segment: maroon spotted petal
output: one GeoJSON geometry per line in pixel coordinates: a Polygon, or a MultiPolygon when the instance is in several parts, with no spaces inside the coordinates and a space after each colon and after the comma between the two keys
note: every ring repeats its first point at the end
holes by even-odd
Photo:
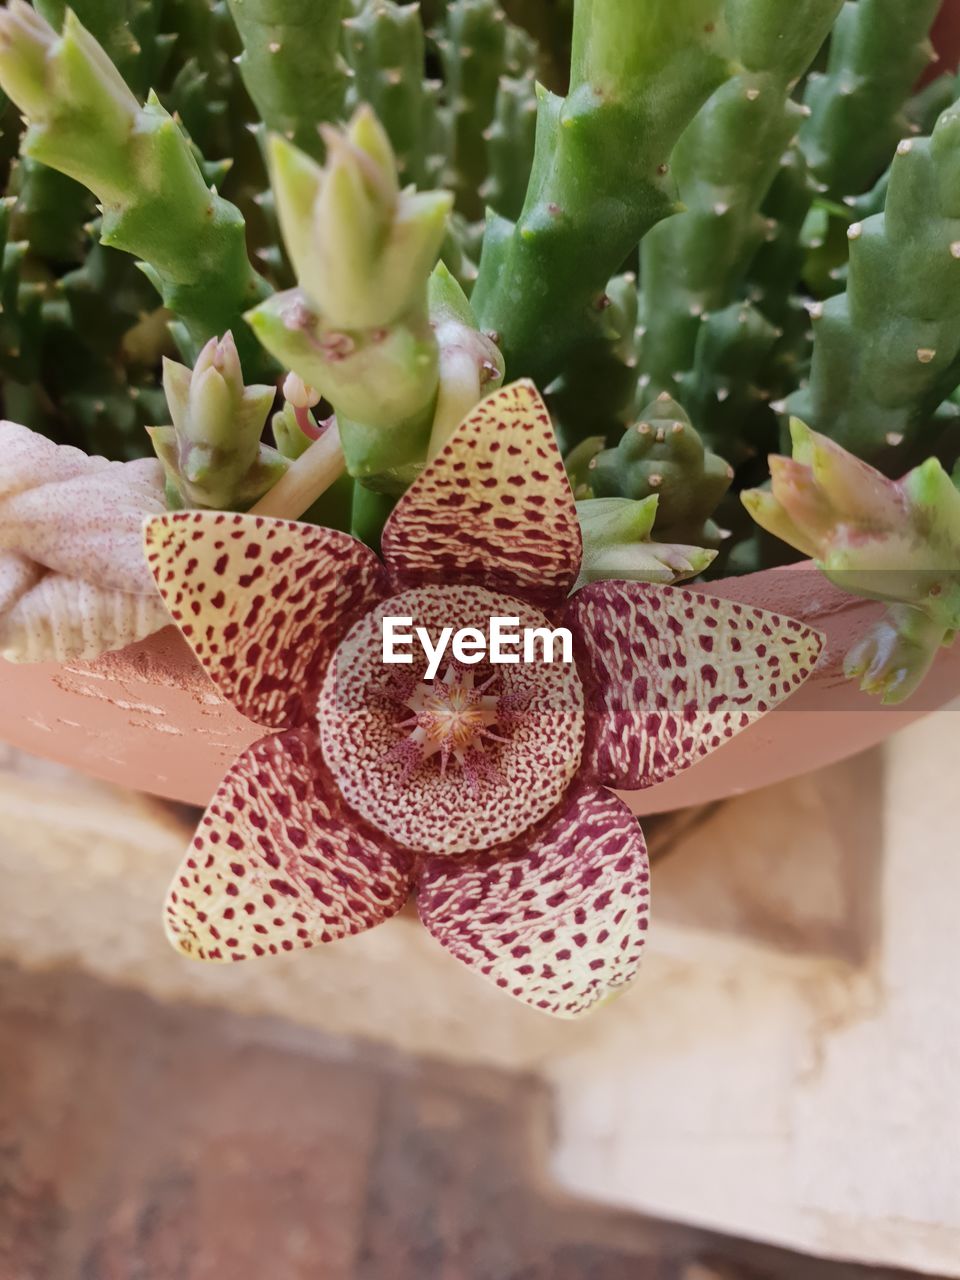
{"type": "Polygon", "coordinates": [[[145,553],[164,601],[195,653],[225,697],[247,717],[269,728],[291,728],[312,717],[318,687],[338,641],[358,616],[386,594],[386,576],[376,556],[360,542],[343,533],[310,525],[264,517],[207,511],[185,511],[154,518],[145,524],[145,553]]]}
{"type": "Polygon", "coordinates": [[[563,600],[579,574],[583,546],[575,504],[548,413],[533,383],[523,380],[492,393],[476,407],[396,507],[385,528],[382,541],[383,555],[396,587],[436,584],[471,584],[505,592],[545,607],[563,600]]]}
{"type": "Polygon", "coordinates": [[[360,833],[325,771],[311,732],[303,729],[260,740],[238,760],[221,784],[170,887],[165,914],[168,935],[173,945],[188,957],[216,961],[232,961],[308,948],[365,931],[397,913],[409,894],[411,870],[408,856],[360,833]]]}
{"type": "Polygon", "coordinates": [[[597,782],[625,790],[641,789],[666,780],[707,755],[789,697],[812,674],[822,647],[822,636],[800,622],[745,605],[723,601],[682,589],[618,581],[589,584],[570,601],[563,619],[574,634],[577,657],[588,700],[588,736],[582,769],[597,782]]]}
{"type": "Polygon", "coordinates": [[[517,998],[558,1017],[575,1018],[631,981],[638,970],[648,922],[649,900],[649,867],[644,839],[634,816],[618,798],[602,789],[580,788],[570,793],[561,812],[526,844],[460,861],[435,857],[422,865],[418,889],[419,912],[424,925],[449,952],[517,998]]]}

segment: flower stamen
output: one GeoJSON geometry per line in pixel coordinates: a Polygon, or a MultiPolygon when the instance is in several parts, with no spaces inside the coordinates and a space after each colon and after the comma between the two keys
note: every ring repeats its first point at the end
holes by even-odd
{"type": "Polygon", "coordinates": [[[499,718],[499,697],[485,693],[497,679],[496,672],[476,687],[474,672],[450,665],[440,680],[420,682],[394,697],[415,714],[397,723],[398,728],[411,730],[407,738],[390,750],[389,756],[403,759],[408,777],[426,760],[439,755],[439,775],[445,779],[451,757],[457,762],[470,789],[475,792],[483,778],[494,780],[500,776],[485,750],[486,743],[510,744],[510,739],[492,731],[499,718]]]}

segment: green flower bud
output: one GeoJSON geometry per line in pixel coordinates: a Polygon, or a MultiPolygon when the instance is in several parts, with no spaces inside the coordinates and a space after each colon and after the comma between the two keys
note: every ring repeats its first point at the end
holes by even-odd
{"type": "Polygon", "coordinates": [[[245,387],[238,353],[231,333],[221,340],[211,339],[203,349],[193,370],[166,358],[164,362],[164,388],[174,426],[154,429],[150,434],[155,449],[166,470],[168,493],[176,505],[222,509],[245,509],[265,493],[287,468],[278,452],[261,443],[261,436],[276,393],[271,386],[245,387]]]}
{"type": "Polygon", "coordinates": [[[0,12],[0,83],[8,95],[30,120],[41,118],[49,98],[46,82],[48,57],[58,42],[57,33],[33,8],[22,0],[11,0],[9,6],[0,12]]]}
{"type": "Polygon", "coordinates": [[[423,302],[426,281],[439,253],[453,199],[445,192],[418,193],[399,189],[396,161],[387,136],[370,108],[362,107],[344,131],[324,129],[328,160],[323,168],[280,136],[270,141],[271,171],[283,235],[301,287],[320,314],[327,329],[362,330],[388,327],[423,302]]]}

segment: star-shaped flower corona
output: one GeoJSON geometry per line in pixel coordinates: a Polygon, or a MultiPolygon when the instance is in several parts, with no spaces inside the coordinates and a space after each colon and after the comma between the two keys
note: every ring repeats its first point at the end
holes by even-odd
{"type": "Polygon", "coordinates": [[[471,413],[393,511],[382,540],[383,565],[367,547],[340,532],[251,515],[176,511],[146,524],[147,558],[171,613],[224,697],[270,732],[237,761],[219,788],[170,890],[165,919],[172,943],[187,956],[230,962],[329,942],[380,924],[415,894],[422,922],[444,948],[514,996],[550,1014],[573,1018],[620,989],[637,974],[648,922],[649,870],[644,840],[633,814],[608,788],[637,789],[666,779],[713,750],[785,698],[811,673],[821,639],[801,623],[682,589],[604,580],[569,596],[580,571],[581,541],[574,501],[545,407],[532,383],[522,381],[493,393],[471,413]],[[574,640],[573,661],[501,663],[452,659],[432,674],[424,654],[403,667],[383,664],[384,618],[409,618],[436,645],[445,627],[485,629],[493,617],[517,619],[522,628],[565,627],[574,640]]]}

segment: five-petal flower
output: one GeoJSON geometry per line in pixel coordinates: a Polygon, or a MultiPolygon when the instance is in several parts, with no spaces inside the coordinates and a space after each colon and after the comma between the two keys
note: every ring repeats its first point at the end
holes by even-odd
{"type": "Polygon", "coordinates": [[[687,590],[616,581],[593,583],[569,597],[580,567],[581,541],[574,502],[546,409],[532,384],[523,381],[497,391],[476,408],[398,504],[383,533],[383,565],[366,546],[338,531],[249,515],[185,511],[154,518],[146,526],[147,558],[171,614],[225,698],[270,733],[246,752],[224,777],[171,888],[166,909],[167,932],[178,950],[201,959],[233,961],[327,943],[372,927],[396,913],[414,892],[424,925],[447,950],[515,996],[551,1014],[573,1017],[629,982],[637,971],[648,921],[649,868],[643,835],[627,806],[607,788],[638,789],[667,779],[724,743],[795,690],[817,663],[821,638],[797,621],[687,590]],[[386,616],[410,617],[436,640],[443,626],[485,628],[492,617],[515,617],[528,627],[564,625],[574,636],[574,663],[450,664],[430,683],[422,659],[400,668],[383,665],[382,624],[386,616]]]}

